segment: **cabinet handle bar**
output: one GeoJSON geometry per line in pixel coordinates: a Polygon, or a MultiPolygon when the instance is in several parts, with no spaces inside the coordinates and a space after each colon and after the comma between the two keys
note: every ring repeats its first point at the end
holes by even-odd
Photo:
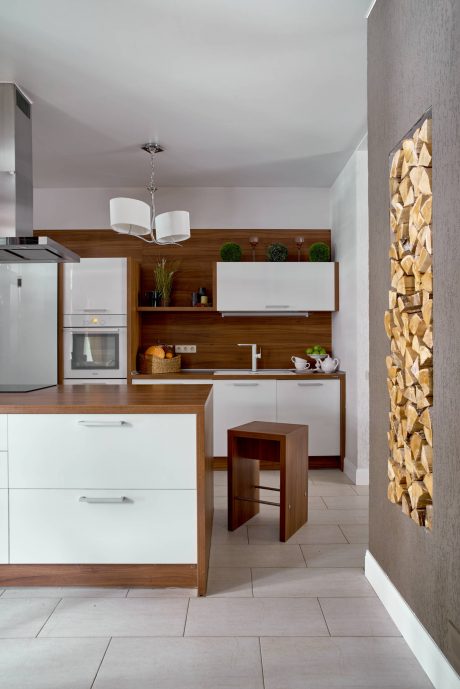
{"type": "Polygon", "coordinates": [[[93,420],[79,420],[77,424],[87,427],[121,427],[129,424],[125,421],[121,420],[117,421],[116,420],[112,421],[93,420]]]}
{"type": "Polygon", "coordinates": [[[300,383],[300,382],[296,384],[301,387],[312,387],[323,386],[323,383],[315,382],[310,383],[306,382],[307,383],[300,383]]]}
{"type": "Polygon", "coordinates": [[[113,497],[94,497],[80,496],[79,501],[90,504],[118,504],[122,503],[127,502],[127,498],[125,496],[113,497]]]}

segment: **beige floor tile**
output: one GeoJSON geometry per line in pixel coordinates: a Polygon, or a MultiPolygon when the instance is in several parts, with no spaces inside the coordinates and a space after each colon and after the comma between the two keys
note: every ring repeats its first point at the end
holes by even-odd
{"type": "Polygon", "coordinates": [[[211,567],[208,574],[208,579],[207,596],[220,597],[252,597],[252,580],[250,568],[224,567],[215,568],[211,567]]]}
{"type": "Polygon", "coordinates": [[[323,499],[326,504],[328,509],[368,509],[369,505],[369,500],[368,496],[353,495],[355,496],[336,496],[324,497],[323,499]]]}
{"type": "Polygon", "coordinates": [[[238,544],[247,544],[248,540],[247,527],[244,525],[233,531],[229,531],[226,523],[224,524],[216,522],[213,524],[212,539],[212,544],[224,544],[229,543],[238,544]]]}
{"type": "Polygon", "coordinates": [[[40,633],[40,637],[81,637],[140,636],[181,636],[183,632],[188,602],[186,598],[155,599],[141,598],[107,599],[63,599],[40,633]]]}
{"type": "Polygon", "coordinates": [[[279,543],[270,545],[231,545],[217,544],[211,548],[210,567],[294,567],[305,568],[305,562],[299,546],[279,543]]]}
{"type": "MultiPolygon", "coordinates": [[[[324,544],[333,543],[338,544],[347,542],[340,528],[337,525],[307,524],[302,527],[289,539],[288,544],[324,544]]],[[[276,523],[271,525],[254,525],[248,526],[249,544],[269,544],[279,542],[279,529],[276,523]]]]}
{"type": "Polygon", "coordinates": [[[309,470],[309,479],[313,481],[313,483],[339,483],[343,484],[354,485],[347,475],[343,472],[338,469],[320,469],[318,470],[309,470]]]}
{"type": "Polygon", "coordinates": [[[355,485],[354,487],[353,485],[353,490],[359,495],[369,495],[369,485],[355,485]]]}
{"type": "Polygon", "coordinates": [[[197,588],[192,588],[170,587],[164,588],[157,587],[153,588],[135,588],[129,589],[128,598],[184,598],[197,597],[197,588]]]}
{"type": "Polygon", "coordinates": [[[318,601],[312,598],[294,600],[290,599],[260,599],[248,598],[244,599],[202,598],[190,601],[185,632],[185,636],[266,636],[274,634],[278,636],[320,636],[329,635],[318,601]]]}
{"type": "Polygon", "coordinates": [[[221,470],[217,471],[217,470],[213,472],[214,476],[214,485],[227,485],[227,471],[223,471],[221,470]]]}
{"type": "Polygon", "coordinates": [[[357,494],[354,490],[355,486],[340,483],[326,482],[321,481],[312,484],[309,488],[309,497],[315,497],[319,496],[323,497],[330,496],[353,496],[357,494]]]}
{"type": "Polygon", "coordinates": [[[327,507],[325,503],[322,498],[323,497],[317,496],[309,496],[308,501],[308,507],[309,511],[313,509],[321,509],[319,510],[327,509],[327,507]]]}
{"type": "Polygon", "coordinates": [[[0,638],[32,638],[36,636],[44,624],[55,608],[59,601],[52,598],[32,598],[10,599],[2,597],[0,600],[0,638]]]}
{"type": "Polygon", "coordinates": [[[342,636],[346,637],[359,636],[368,637],[391,636],[400,636],[399,632],[379,598],[347,598],[320,598],[320,604],[331,636],[342,636]]]}
{"type": "Polygon", "coordinates": [[[432,689],[432,686],[402,638],[339,638],[298,639],[262,638],[261,643],[265,689],[432,689]]]}
{"type": "Polygon", "coordinates": [[[203,638],[113,639],[100,669],[93,689],[263,689],[263,682],[259,644],[259,640],[255,638],[203,638]]]}
{"type": "Polygon", "coordinates": [[[49,598],[92,597],[108,597],[125,598],[129,590],[127,589],[104,587],[90,588],[92,587],[23,587],[17,588],[6,588],[2,598],[49,598]]]}
{"type": "Polygon", "coordinates": [[[307,569],[259,568],[252,568],[253,592],[255,597],[293,597],[297,598],[308,597],[348,597],[375,596],[374,591],[365,576],[362,570],[358,568],[316,568],[312,567],[307,569]]]}
{"type": "Polygon", "coordinates": [[[363,568],[366,546],[361,544],[331,544],[327,545],[301,545],[303,554],[307,563],[307,567],[354,567],[363,568]]]}
{"type": "Polygon", "coordinates": [[[367,524],[348,524],[340,523],[339,527],[349,542],[352,543],[368,544],[369,536],[369,528],[367,524]]]}
{"type": "Polygon", "coordinates": [[[40,639],[10,639],[0,641],[0,689],[89,689],[95,676],[110,639],[40,639]]]}
{"type": "Polygon", "coordinates": [[[369,519],[368,510],[366,509],[329,509],[325,510],[310,510],[308,520],[309,524],[367,524],[369,519]]]}

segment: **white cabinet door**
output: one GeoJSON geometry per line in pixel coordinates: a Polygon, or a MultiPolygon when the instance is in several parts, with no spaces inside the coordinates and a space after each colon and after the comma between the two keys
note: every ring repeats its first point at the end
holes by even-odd
{"type": "Polygon", "coordinates": [[[313,311],[336,311],[335,279],[336,263],[312,263],[308,262],[294,263],[229,263],[217,263],[217,311],[264,311],[268,312],[313,311]]]}
{"type": "Polygon", "coordinates": [[[93,491],[84,489],[74,490],[16,490],[10,490],[10,537],[11,549],[10,562],[15,564],[52,563],[86,563],[90,564],[111,563],[136,563],[193,564],[197,562],[197,544],[196,531],[197,525],[196,490],[169,491],[163,490],[145,490],[93,491]],[[80,501],[81,496],[96,502],[80,501]],[[101,502],[110,498],[113,502],[101,502]]]}
{"type": "Polygon", "coordinates": [[[76,488],[80,487],[108,489],[128,488],[135,489],[194,489],[196,485],[196,414],[190,414],[56,414],[20,415],[13,414],[8,417],[9,437],[9,472],[10,488],[76,488]]]}
{"type": "Polygon", "coordinates": [[[277,421],[301,424],[309,425],[309,456],[335,456],[340,455],[340,380],[328,379],[330,380],[277,381],[277,421]]]}
{"type": "Polygon", "coordinates": [[[8,513],[8,489],[0,489],[0,564],[8,564],[8,544],[9,536],[8,513]]]}
{"type": "Polygon", "coordinates": [[[276,380],[226,380],[214,382],[214,456],[227,456],[227,429],[252,421],[275,421],[276,413],[276,380]]]}
{"type": "Polygon", "coordinates": [[[74,264],[64,264],[64,314],[104,313],[109,314],[127,314],[127,258],[85,258],[74,264]]]}

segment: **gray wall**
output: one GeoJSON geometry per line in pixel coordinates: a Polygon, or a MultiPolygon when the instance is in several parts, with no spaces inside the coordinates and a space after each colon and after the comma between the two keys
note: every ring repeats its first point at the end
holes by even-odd
{"type": "Polygon", "coordinates": [[[370,223],[370,550],[425,627],[458,671],[460,662],[454,651],[454,635],[449,632],[449,620],[460,628],[460,280],[460,0],[377,0],[368,22],[369,215],[370,223]],[[400,506],[391,505],[386,498],[387,429],[389,404],[386,383],[385,355],[389,352],[389,343],[384,332],[383,315],[387,307],[389,282],[388,155],[392,148],[431,105],[433,110],[433,160],[434,328],[434,397],[433,420],[434,448],[434,528],[431,534],[402,514],[400,506]]]}

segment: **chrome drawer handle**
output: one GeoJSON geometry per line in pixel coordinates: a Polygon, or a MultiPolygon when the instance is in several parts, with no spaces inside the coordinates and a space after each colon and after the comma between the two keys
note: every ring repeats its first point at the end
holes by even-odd
{"type": "Polygon", "coordinates": [[[103,313],[108,312],[108,309],[100,308],[86,308],[81,310],[84,312],[87,313],[103,313]]]}
{"type": "Polygon", "coordinates": [[[308,387],[323,386],[323,383],[319,383],[315,382],[310,383],[306,382],[307,383],[300,383],[300,382],[296,385],[303,387],[308,387]]]}
{"type": "Polygon", "coordinates": [[[266,305],[265,308],[269,309],[273,308],[274,309],[285,309],[290,308],[290,305],[266,305]]]}
{"type": "Polygon", "coordinates": [[[232,385],[236,387],[254,387],[260,385],[257,383],[233,383],[229,385],[232,385]]]}
{"type": "Polygon", "coordinates": [[[91,504],[118,504],[122,503],[127,502],[127,498],[125,496],[113,497],[94,497],[80,496],[79,501],[80,502],[91,504]]]}
{"type": "Polygon", "coordinates": [[[80,420],[77,424],[87,427],[118,427],[127,426],[128,424],[127,422],[122,420],[118,421],[103,421],[93,420],[95,421],[89,420],[80,420]]]}

